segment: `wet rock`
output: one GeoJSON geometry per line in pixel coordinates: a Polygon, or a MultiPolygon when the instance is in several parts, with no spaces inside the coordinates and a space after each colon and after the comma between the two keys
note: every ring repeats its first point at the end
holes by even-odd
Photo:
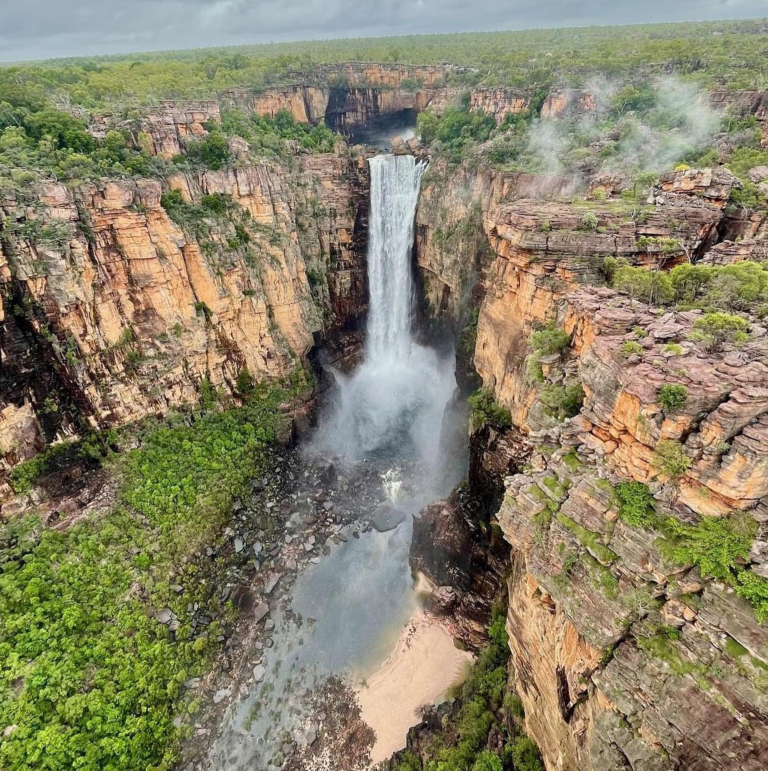
{"type": "Polygon", "coordinates": [[[269,614],[269,607],[266,602],[262,602],[254,608],[253,616],[254,624],[258,624],[263,618],[269,614]]]}
{"type": "Polygon", "coordinates": [[[270,594],[274,589],[281,578],[283,574],[277,573],[271,576],[268,580],[265,586],[264,590],[266,594],[270,594]]]}
{"type": "Polygon", "coordinates": [[[458,593],[450,586],[440,586],[431,594],[427,600],[426,606],[429,611],[437,615],[444,615],[450,613],[458,603],[458,593]]]}
{"type": "Polygon", "coordinates": [[[371,523],[376,530],[381,533],[393,530],[402,523],[406,516],[405,512],[396,509],[389,504],[385,503],[380,505],[375,511],[371,519],[371,523]]]}
{"type": "Polygon", "coordinates": [[[333,485],[336,481],[338,476],[336,468],[333,463],[329,463],[320,473],[320,481],[323,485],[328,486],[333,485]]]}

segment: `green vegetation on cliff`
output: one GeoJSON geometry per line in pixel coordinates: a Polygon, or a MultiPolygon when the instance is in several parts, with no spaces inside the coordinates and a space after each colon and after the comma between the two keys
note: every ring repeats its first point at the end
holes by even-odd
{"type": "Polygon", "coordinates": [[[192,629],[188,607],[191,602],[207,608],[212,599],[198,555],[203,544],[216,542],[236,497],[247,494],[249,481],[266,463],[264,451],[280,426],[279,404],[295,395],[295,385],[288,388],[258,386],[245,408],[185,415],[145,428],[138,448],[114,460],[113,472],[119,481],[116,504],[106,514],[93,513],[64,530],[45,528],[32,514],[0,530],[0,724],[6,731],[0,747],[0,767],[12,771],[81,769],[85,771],[142,771],[172,767],[177,740],[186,729],[174,723],[175,715],[198,707],[185,693],[184,681],[203,672],[220,633],[219,622],[192,629]],[[155,617],[161,607],[174,615],[177,630],[155,617]]]}
{"type": "Polygon", "coordinates": [[[675,517],[665,516],[657,510],[656,503],[647,486],[638,482],[621,482],[613,490],[620,518],[630,526],[656,531],[660,536],[655,543],[664,557],[672,563],[697,567],[703,577],[725,582],[752,605],[758,622],[768,621],[768,580],[749,569],[749,555],[757,530],[757,524],[747,513],[737,512],[729,517],[714,517],[702,516],[696,524],[683,522],[675,517]]]}
{"type": "Polygon", "coordinates": [[[512,421],[509,409],[498,403],[492,389],[481,389],[468,398],[471,414],[471,420],[472,430],[478,431],[488,425],[500,430],[505,430],[511,427],[512,421]]]}
{"type": "Polygon", "coordinates": [[[734,331],[744,330],[746,323],[742,321],[730,322],[713,316],[748,311],[759,316],[768,315],[768,269],[764,264],[750,261],[744,261],[722,266],[687,264],[678,265],[668,272],[633,267],[621,259],[608,258],[607,262],[612,278],[612,287],[634,299],[653,305],[668,305],[674,303],[681,309],[701,309],[714,317],[708,321],[699,323],[707,327],[738,327],[734,331]]]}

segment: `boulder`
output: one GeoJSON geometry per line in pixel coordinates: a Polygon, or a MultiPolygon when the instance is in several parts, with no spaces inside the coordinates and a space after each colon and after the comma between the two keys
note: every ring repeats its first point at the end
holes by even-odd
{"type": "Polygon", "coordinates": [[[371,523],[376,530],[381,533],[393,530],[401,524],[406,516],[405,512],[396,509],[387,503],[383,503],[374,512],[371,518],[371,523]]]}

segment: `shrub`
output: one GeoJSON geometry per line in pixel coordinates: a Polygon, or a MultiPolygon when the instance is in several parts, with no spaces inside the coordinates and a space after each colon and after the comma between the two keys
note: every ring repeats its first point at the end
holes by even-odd
{"type": "Polygon", "coordinates": [[[652,458],[652,465],[658,473],[671,479],[675,480],[681,477],[691,466],[691,461],[685,453],[680,443],[673,440],[662,440],[657,445],[652,458]]]}
{"type": "Polygon", "coordinates": [[[688,399],[688,389],[682,385],[665,384],[658,389],[657,396],[659,403],[667,414],[673,414],[683,408],[688,399]]]}
{"type": "Polygon", "coordinates": [[[504,771],[503,768],[502,762],[499,756],[487,750],[483,750],[477,757],[473,766],[472,767],[472,771],[504,771]]]}
{"type": "Polygon", "coordinates": [[[220,216],[226,214],[232,203],[232,199],[228,196],[218,193],[204,194],[201,199],[201,206],[212,214],[220,216]]]}
{"type": "Polygon", "coordinates": [[[551,384],[543,387],[540,396],[541,401],[547,414],[560,420],[564,420],[578,414],[583,404],[585,394],[581,383],[567,386],[551,384]]]}
{"type": "Polygon", "coordinates": [[[599,223],[598,217],[592,212],[587,212],[582,218],[578,229],[589,232],[593,232],[598,229],[599,223]]]}
{"type": "Polygon", "coordinates": [[[651,304],[668,304],[674,297],[674,291],[668,274],[660,271],[632,267],[628,265],[622,265],[617,268],[614,276],[613,285],[618,291],[628,294],[632,298],[651,304]]]}
{"type": "Polygon", "coordinates": [[[561,352],[570,345],[570,335],[563,330],[556,327],[552,323],[546,327],[536,331],[531,335],[530,344],[531,348],[538,353],[545,356],[561,352]]]}
{"type": "Polygon", "coordinates": [[[481,389],[468,398],[471,411],[471,422],[474,430],[479,430],[488,425],[504,431],[512,426],[511,414],[509,409],[498,403],[492,389],[481,389]]]}
{"type": "Polygon", "coordinates": [[[236,392],[242,396],[246,396],[252,393],[254,388],[254,381],[247,367],[243,367],[239,372],[236,381],[235,386],[236,392]]]}
{"type": "Polygon", "coordinates": [[[221,169],[229,163],[231,159],[227,137],[220,131],[211,131],[205,139],[191,141],[186,149],[187,158],[196,161],[209,168],[215,170],[221,169]]]}
{"type": "Polygon", "coordinates": [[[748,341],[749,337],[747,332],[748,322],[743,318],[723,313],[709,313],[694,322],[694,331],[688,336],[692,339],[702,341],[710,351],[718,351],[728,344],[740,345],[748,341]]]}
{"type": "Polygon", "coordinates": [[[162,194],[160,201],[162,208],[166,210],[169,214],[185,205],[185,201],[180,191],[178,190],[173,190],[162,194]]]}
{"type": "Polygon", "coordinates": [[[544,767],[538,747],[529,737],[521,737],[515,740],[512,750],[512,754],[514,761],[514,767],[516,771],[544,771],[544,767]]]}
{"type": "Polygon", "coordinates": [[[657,518],[654,499],[646,485],[638,482],[622,482],[616,486],[615,493],[619,503],[619,515],[627,524],[637,527],[652,527],[656,522],[657,518]]]}
{"type": "Polygon", "coordinates": [[[752,604],[758,622],[763,623],[768,621],[768,580],[764,577],[760,576],[749,570],[744,570],[738,573],[736,590],[739,595],[744,598],[752,604]]]}
{"type": "Polygon", "coordinates": [[[662,348],[662,353],[671,356],[677,356],[685,354],[685,349],[680,345],[676,343],[666,343],[662,348]]]}
{"type": "Polygon", "coordinates": [[[621,346],[621,350],[624,357],[628,358],[635,355],[642,355],[644,350],[641,344],[635,341],[624,341],[621,346]]]}
{"type": "Polygon", "coordinates": [[[747,515],[735,515],[727,518],[704,517],[694,526],[670,517],[665,524],[666,540],[661,541],[659,545],[665,556],[680,564],[696,565],[704,576],[722,580],[732,580],[741,564],[747,561],[756,529],[756,523],[747,515]]]}

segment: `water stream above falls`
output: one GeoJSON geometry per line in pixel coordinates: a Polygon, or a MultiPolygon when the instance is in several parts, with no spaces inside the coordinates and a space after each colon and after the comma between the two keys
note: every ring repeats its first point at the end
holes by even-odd
{"type": "Polygon", "coordinates": [[[414,218],[423,168],[410,157],[378,156],[372,159],[369,259],[370,311],[364,361],[351,377],[335,373],[336,386],[321,413],[317,434],[301,451],[308,466],[332,462],[339,479],[334,506],[343,507],[361,526],[348,526],[328,542],[329,553],[309,564],[270,615],[274,628],[270,646],[258,659],[253,679],[231,704],[207,766],[214,771],[246,771],[276,767],[338,771],[363,769],[403,746],[407,728],[418,721],[416,710],[427,702],[433,703],[459,675],[468,656],[455,648],[445,629],[426,622],[408,562],[413,518],[425,505],[447,494],[466,472],[464,413],[452,399],[456,388],[453,357],[442,358],[413,340],[412,330],[414,294],[411,260],[414,218]],[[362,475],[367,484],[365,496],[346,482],[362,475]],[[379,529],[367,525],[373,518],[379,529]]]}

